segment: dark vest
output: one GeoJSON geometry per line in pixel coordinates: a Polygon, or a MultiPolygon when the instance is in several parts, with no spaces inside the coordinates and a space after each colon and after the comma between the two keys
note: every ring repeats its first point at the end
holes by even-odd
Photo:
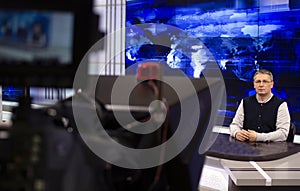
{"type": "Polygon", "coordinates": [[[283,100],[274,95],[273,96],[267,103],[259,103],[256,98],[256,95],[254,95],[243,99],[244,115],[244,121],[243,128],[246,130],[250,129],[255,131],[259,133],[266,133],[271,132],[276,130],[276,126],[277,114],[279,106],[284,102],[283,100]]]}

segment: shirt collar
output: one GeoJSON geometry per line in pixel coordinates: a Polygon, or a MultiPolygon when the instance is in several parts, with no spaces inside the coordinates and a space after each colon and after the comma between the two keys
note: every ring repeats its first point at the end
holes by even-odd
{"type": "Polygon", "coordinates": [[[257,96],[256,94],[256,98],[258,102],[259,103],[267,103],[269,100],[270,102],[270,100],[273,96],[272,92],[270,96],[270,97],[264,101],[263,102],[259,101],[257,96]]]}

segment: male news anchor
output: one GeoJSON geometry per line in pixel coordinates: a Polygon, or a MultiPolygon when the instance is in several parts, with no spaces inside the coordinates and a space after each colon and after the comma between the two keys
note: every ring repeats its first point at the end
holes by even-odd
{"type": "Polygon", "coordinates": [[[253,78],[254,80],[254,87],[256,91],[255,95],[242,99],[231,124],[230,125],[230,135],[240,141],[274,142],[281,141],[286,141],[289,132],[290,122],[290,116],[287,104],[284,100],[274,95],[271,91],[274,84],[272,72],[263,69],[256,71],[253,78]]]}

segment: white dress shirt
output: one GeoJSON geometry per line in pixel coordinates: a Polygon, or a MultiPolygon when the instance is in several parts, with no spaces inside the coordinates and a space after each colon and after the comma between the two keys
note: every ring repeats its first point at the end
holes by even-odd
{"type": "MultiPolygon", "coordinates": [[[[278,109],[276,125],[276,131],[271,132],[267,133],[257,133],[257,137],[256,141],[260,141],[264,142],[271,141],[275,142],[280,141],[286,141],[289,132],[290,122],[290,116],[287,104],[286,102],[283,102],[279,107],[278,109]]],[[[235,138],[236,133],[241,130],[242,130],[243,126],[244,119],[244,115],[243,100],[242,100],[238,108],[231,124],[230,125],[230,135],[235,138]]],[[[266,101],[262,102],[257,101],[260,103],[264,103],[269,102],[273,95],[273,93],[266,101]]]]}

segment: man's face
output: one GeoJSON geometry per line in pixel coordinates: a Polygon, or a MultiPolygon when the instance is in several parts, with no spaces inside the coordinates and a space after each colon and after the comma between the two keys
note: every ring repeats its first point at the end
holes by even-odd
{"type": "Polygon", "coordinates": [[[257,94],[262,96],[267,95],[269,95],[271,93],[271,89],[273,88],[274,83],[271,79],[271,77],[267,74],[258,74],[255,76],[254,83],[254,87],[256,91],[257,94]]]}

